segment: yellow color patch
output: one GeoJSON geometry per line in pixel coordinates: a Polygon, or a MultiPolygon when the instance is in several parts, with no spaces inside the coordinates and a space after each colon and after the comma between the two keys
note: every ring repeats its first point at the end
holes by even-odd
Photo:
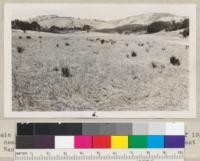
{"type": "Polygon", "coordinates": [[[111,136],[111,148],[128,148],[128,136],[111,136]]]}

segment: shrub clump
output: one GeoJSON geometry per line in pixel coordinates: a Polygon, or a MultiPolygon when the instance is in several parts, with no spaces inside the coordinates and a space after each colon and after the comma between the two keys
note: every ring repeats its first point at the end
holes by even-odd
{"type": "Polygon", "coordinates": [[[117,41],[111,40],[108,41],[112,44],[110,45],[114,45],[116,42],[117,41]]]}
{"type": "Polygon", "coordinates": [[[42,36],[38,36],[39,39],[42,39],[42,36]]]}
{"type": "Polygon", "coordinates": [[[17,52],[19,53],[23,53],[25,49],[24,47],[17,46],[17,52]]]}
{"type": "Polygon", "coordinates": [[[180,64],[180,60],[174,56],[170,57],[170,63],[173,65],[179,66],[180,64]]]}
{"type": "Polygon", "coordinates": [[[69,43],[65,43],[65,46],[70,46],[70,44],[69,43]]]}
{"type": "Polygon", "coordinates": [[[57,49],[59,46],[59,44],[56,44],[57,49]]]}
{"type": "Polygon", "coordinates": [[[27,39],[31,39],[31,36],[26,36],[27,39]]]}
{"type": "Polygon", "coordinates": [[[68,67],[62,67],[61,70],[62,72],[62,76],[65,77],[71,77],[72,76],[68,67]]]}
{"type": "Polygon", "coordinates": [[[153,69],[158,69],[155,71],[159,71],[157,72],[162,73],[165,68],[165,65],[160,62],[157,62],[153,61],[152,60],[151,65],[153,69]]]}
{"type": "Polygon", "coordinates": [[[189,49],[189,45],[187,45],[186,44],[185,49],[189,49]]]}
{"type": "Polygon", "coordinates": [[[105,42],[105,40],[103,39],[99,41],[102,43],[100,44],[104,44],[105,42]]]}
{"type": "Polygon", "coordinates": [[[184,30],[183,29],[182,36],[184,37],[188,37],[189,35],[189,28],[188,28],[184,30]]]}
{"type": "Polygon", "coordinates": [[[136,57],[137,55],[138,54],[134,51],[132,51],[131,54],[132,57],[136,57]]]}
{"type": "Polygon", "coordinates": [[[17,37],[20,39],[22,39],[22,36],[17,37]]]}
{"type": "Polygon", "coordinates": [[[58,67],[54,67],[53,70],[54,71],[59,71],[59,68],[58,67]]]}
{"type": "Polygon", "coordinates": [[[138,46],[143,47],[144,45],[144,43],[138,43],[138,46]]]}
{"type": "Polygon", "coordinates": [[[151,64],[153,68],[157,68],[157,64],[154,62],[151,63],[151,64]]]}
{"type": "Polygon", "coordinates": [[[24,47],[19,47],[18,45],[17,49],[18,53],[23,53],[25,49],[24,47]]]}

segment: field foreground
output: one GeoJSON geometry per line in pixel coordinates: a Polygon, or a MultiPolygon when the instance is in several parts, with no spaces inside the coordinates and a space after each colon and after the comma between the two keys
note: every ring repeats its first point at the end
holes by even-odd
{"type": "Polygon", "coordinates": [[[132,34],[128,35],[118,34],[109,34],[90,32],[91,33],[81,32],[62,34],[57,34],[37,32],[29,32],[24,33],[17,30],[12,30],[12,73],[13,111],[147,111],[179,111],[188,109],[188,99],[189,75],[188,60],[189,56],[188,39],[182,38],[178,31],[168,32],[170,33],[162,32],[155,34],[148,34],[138,35],[132,34]],[[175,56],[180,62],[180,65],[170,63],[170,57],[175,56]]]}

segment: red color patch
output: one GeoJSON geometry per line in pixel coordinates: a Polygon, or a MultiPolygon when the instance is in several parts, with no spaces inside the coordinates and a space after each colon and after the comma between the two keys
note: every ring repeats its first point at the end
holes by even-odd
{"type": "Polygon", "coordinates": [[[93,136],[93,148],[111,148],[111,136],[93,136]]]}

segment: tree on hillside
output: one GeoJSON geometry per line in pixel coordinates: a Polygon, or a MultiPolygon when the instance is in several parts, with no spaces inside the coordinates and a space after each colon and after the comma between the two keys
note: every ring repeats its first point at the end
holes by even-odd
{"type": "Polygon", "coordinates": [[[20,29],[23,30],[24,33],[28,30],[32,29],[31,28],[30,24],[29,23],[25,21],[21,21],[19,24],[20,29]]]}
{"type": "Polygon", "coordinates": [[[32,23],[26,22],[28,21],[15,20],[11,22],[13,23],[11,24],[13,29],[19,29],[23,31],[25,33],[27,30],[40,31],[41,27],[40,26],[37,22],[33,21],[32,23]]]}
{"type": "Polygon", "coordinates": [[[54,25],[50,27],[49,30],[51,32],[55,33],[59,33],[61,30],[61,28],[57,26],[54,25]]]}
{"type": "Polygon", "coordinates": [[[189,28],[185,28],[187,29],[183,30],[182,35],[184,37],[188,37],[189,35],[189,28]]]}
{"type": "Polygon", "coordinates": [[[36,21],[33,21],[33,23],[32,21],[30,25],[32,30],[36,31],[40,31],[41,27],[36,21]]]}
{"type": "Polygon", "coordinates": [[[164,31],[174,31],[176,30],[189,28],[189,19],[187,18],[182,21],[176,22],[175,20],[171,22],[167,22],[161,21],[154,22],[147,27],[147,33],[155,33],[160,31],[164,29],[166,30],[164,31]]]}
{"type": "Polygon", "coordinates": [[[91,30],[91,26],[87,25],[84,25],[82,29],[84,30],[82,31],[86,31],[89,32],[91,30]]]}
{"type": "Polygon", "coordinates": [[[15,20],[13,21],[12,22],[12,28],[15,29],[21,29],[25,34],[26,30],[29,30],[31,28],[29,23],[25,21],[15,20]]]}
{"type": "Polygon", "coordinates": [[[182,28],[189,28],[189,19],[187,18],[183,20],[182,24],[182,28]]]}
{"type": "Polygon", "coordinates": [[[169,22],[160,21],[156,21],[158,22],[154,22],[147,26],[147,33],[155,33],[167,28],[171,25],[170,24],[169,22]]]}

